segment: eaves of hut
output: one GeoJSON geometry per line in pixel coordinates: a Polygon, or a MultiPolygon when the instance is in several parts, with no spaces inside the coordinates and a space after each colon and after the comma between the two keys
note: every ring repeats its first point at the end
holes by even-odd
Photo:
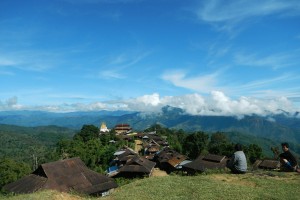
{"type": "Polygon", "coordinates": [[[66,192],[73,191],[86,194],[93,195],[99,195],[106,194],[109,190],[118,187],[114,180],[104,175],[102,175],[87,168],[83,162],[78,158],[72,158],[70,159],[62,160],[48,163],[40,165],[33,173],[23,178],[11,183],[4,186],[3,188],[9,192],[18,193],[31,193],[43,189],[49,189],[56,190],[62,192],[66,192]]]}
{"type": "Polygon", "coordinates": [[[276,160],[272,160],[266,159],[264,160],[256,160],[252,167],[253,167],[254,170],[259,168],[260,169],[275,170],[279,170],[280,168],[280,161],[276,160]]]}

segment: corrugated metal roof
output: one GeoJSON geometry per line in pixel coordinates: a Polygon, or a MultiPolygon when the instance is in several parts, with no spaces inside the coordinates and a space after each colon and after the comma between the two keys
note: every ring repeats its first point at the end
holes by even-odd
{"type": "Polygon", "coordinates": [[[118,151],[113,154],[113,155],[118,156],[126,152],[123,150],[120,151],[118,151]]]}
{"type": "Polygon", "coordinates": [[[43,164],[35,171],[31,174],[13,183],[6,185],[5,189],[11,192],[18,193],[28,193],[36,191],[40,189],[52,189],[65,192],[72,190],[82,193],[90,194],[99,193],[106,191],[109,189],[116,188],[117,186],[113,179],[95,172],[87,168],[83,162],[78,158],[72,158],[70,159],[62,160],[54,162],[43,164]]]}
{"type": "Polygon", "coordinates": [[[176,156],[175,156],[169,159],[168,162],[168,163],[174,167],[175,167],[183,161],[186,160],[187,157],[183,155],[178,155],[176,156]]]}

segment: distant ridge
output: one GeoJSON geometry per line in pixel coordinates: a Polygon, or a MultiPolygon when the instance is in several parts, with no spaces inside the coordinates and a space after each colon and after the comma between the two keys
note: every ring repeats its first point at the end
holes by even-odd
{"type": "Polygon", "coordinates": [[[168,128],[178,129],[182,129],[189,132],[196,131],[201,131],[214,132],[218,131],[233,132],[240,132],[254,136],[263,137],[278,141],[288,141],[300,143],[300,120],[299,113],[291,114],[284,113],[279,115],[261,116],[256,115],[246,116],[240,119],[233,116],[199,116],[186,114],[182,109],[168,106],[162,108],[161,113],[148,113],[121,111],[104,111],[82,112],[58,113],[39,111],[4,111],[0,112],[0,124],[8,124],[31,127],[36,126],[41,126],[54,125],[76,129],[80,129],[85,124],[92,124],[99,127],[101,122],[105,122],[108,128],[112,128],[119,123],[129,123],[134,130],[143,130],[152,125],[157,123],[168,128]]]}

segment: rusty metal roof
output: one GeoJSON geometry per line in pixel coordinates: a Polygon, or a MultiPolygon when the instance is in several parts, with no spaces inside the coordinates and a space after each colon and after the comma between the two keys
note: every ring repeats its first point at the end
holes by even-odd
{"type": "Polygon", "coordinates": [[[11,192],[18,193],[28,193],[36,191],[40,189],[52,189],[64,192],[67,192],[71,190],[75,190],[76,192],[90,194],[100,193],[108,190],[117,187],[117,185],[114,180],[104,175],[99,174],[87,168],[83,162],[78,158],[72,158],[70,159],[62,160],[54,162],[43,164],[35,171],[31,174],[23,178],[5,186],[5,189],[11,192]]]}
{"type": "Polygon", "coordinates": [[[187,157],[183,155],[176,155],[178,156],[171,157],[168,161],[168,162],[171,166],[175,167],[183,161],[187,159],[187,157]]]}

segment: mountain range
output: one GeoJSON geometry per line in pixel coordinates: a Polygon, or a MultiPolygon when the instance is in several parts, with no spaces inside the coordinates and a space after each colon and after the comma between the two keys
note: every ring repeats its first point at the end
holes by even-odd
{"type": "Polygon", "coordinates": [[[175,129],[182,129],[188,132],[198,131],[213,132],[219,131],[226,132],[238,132],[249,135],[271,139],[275,141],[287,141],[300,143],[300,118],[299,113],[290,114],[283,112],[277,115],[261,116],[255,115],[239,117],[231,116],[203,116],[186,114],[182,109],[166,106],[158,113],[147,113],[123,111],[103,111],[81,112],[58,113],[39,111],[4,111],[0,112],[0,124],[8,124],[28,127],[53,125],[70,128],[78,130],[85,124],[92,124],[99,127],[102,122],[105,122],[109,129],[113,128],[116,124],[125,123],[129,124],[134,130],[141,131],[154,124],[159,124],[165,127],[175,129]]]}

